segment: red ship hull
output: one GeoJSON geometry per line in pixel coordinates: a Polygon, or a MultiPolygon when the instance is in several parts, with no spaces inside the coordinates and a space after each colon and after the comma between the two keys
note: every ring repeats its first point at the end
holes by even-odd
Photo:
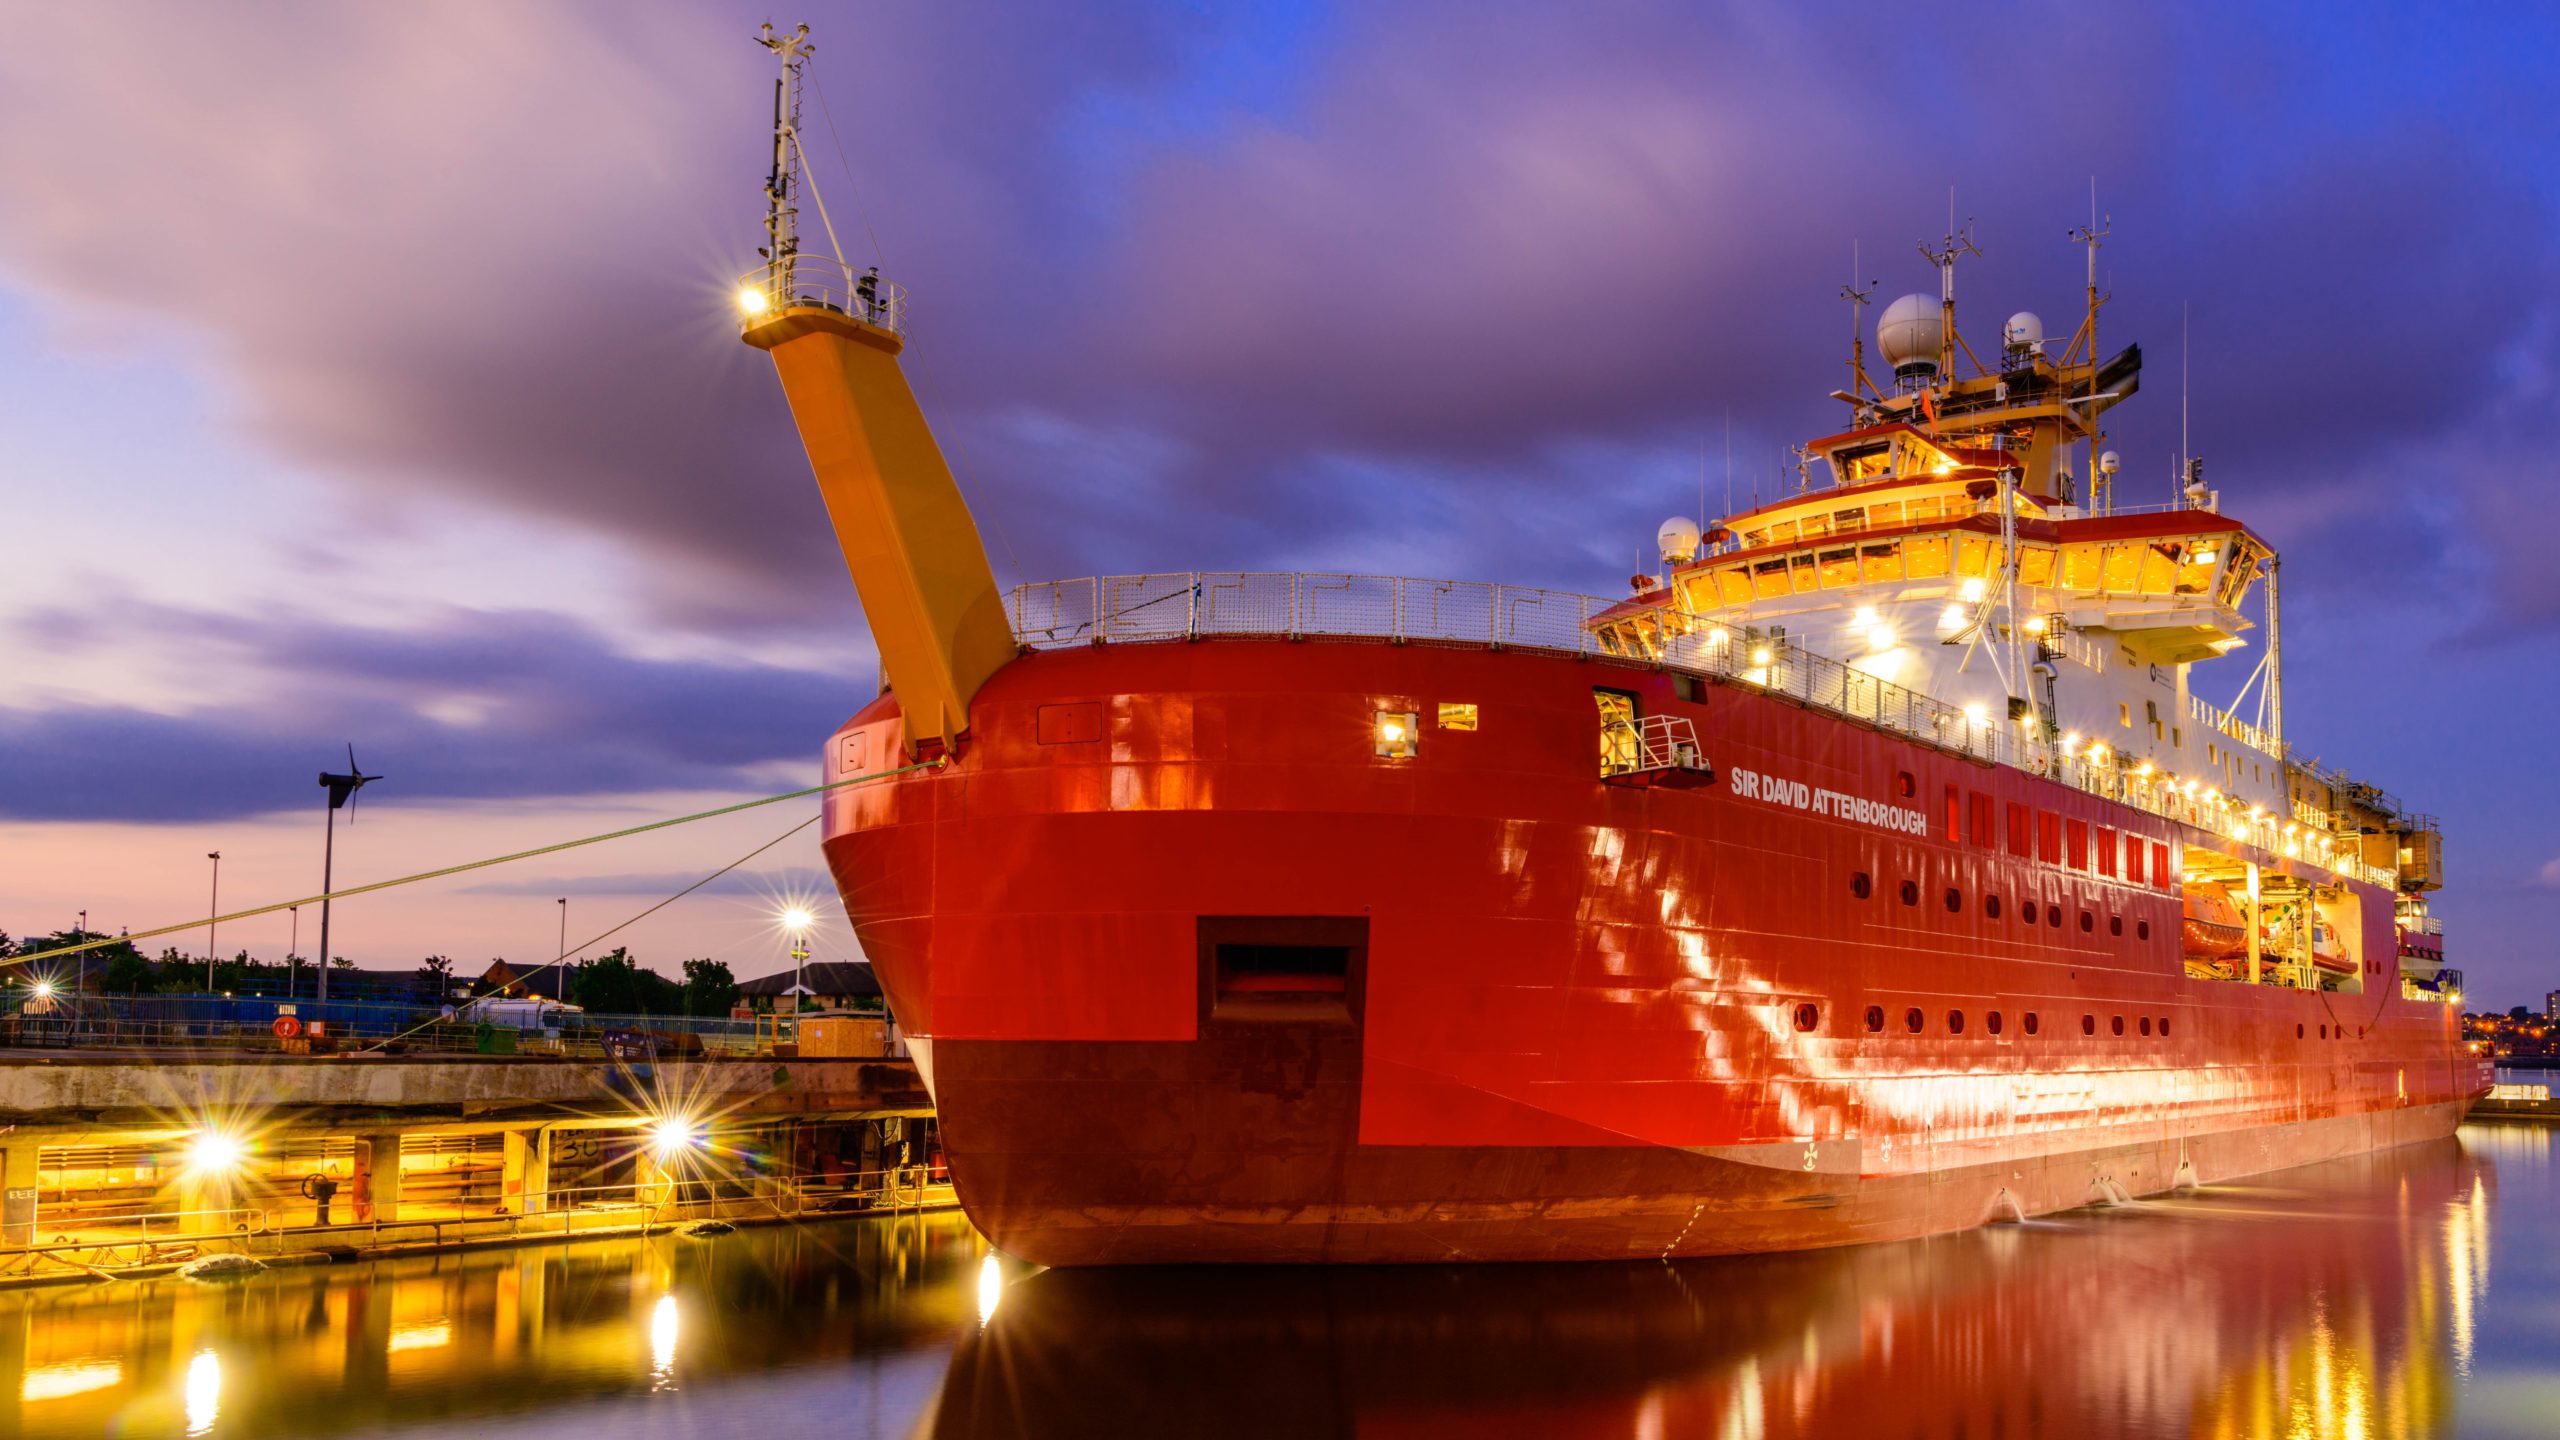
{"type": "MultiPolygon", "coordinates": [[[[971,703],[971,734],[953,766],[831,793],[825,850],[858,935],[929,1073],[961,1202],[1001,1249],[1044,1264],[1618,1259],[1776,1250],[1902,1238],[2249,1174],[2449,1133],[2487,1084],[2449,1006],[2401,998],[2390,897],[2361,884],[2360,995],[2188,979],[2178,889],[2017,855],[1974,816],[2022,805],[2171,851],[2203,833],[2014,769],[1988,765],[1734,685],[1604,661],[1474,647],[1236,639],[1030,653],[997,673],[971,703]],[[1698,788],[1612,786],[1598,778],[1594,689],[1629,692],[1645,714],[1691,718],[1717,781],[1698,788]],[[1424,716],[1417,754],[1377,754],[1380,711],[1424,716]],[[1433,727],[1440,703],[1476,705],[1480,729],[1433,727]]],[[[830,776],[874,770],[900,752],[897,711],[885,698],[856,716],[829,748],[830,776]]],[[[2251,850],[2268,870],[2310,868],[2251,850]]]]}

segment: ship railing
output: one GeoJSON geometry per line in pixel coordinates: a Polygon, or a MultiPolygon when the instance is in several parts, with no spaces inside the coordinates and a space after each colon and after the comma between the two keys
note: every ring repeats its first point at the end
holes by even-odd
{"type": "Polygon", "coordinates": [[[2354,849],[2324,845],[2320,828],[2199,791],[2065,746],[2032,713],[2022,719],[1944,702],[1787,640],[1668,610],[1642,635],[1643,653],[1630,654],[1604,644],[1594,622],[1621,604],[1542,588],[1373,575],[1242,572],[1172,572],[1023,584],[1005,595],[1007,612],[1019,644],[1036,649],[1225,637],[1350,638],[1527,649],[1660,666],[1747,686],[1954,753],[2043,775],[2092,794],[2390,890],[2397,889],[2397,871],[2367,864],[2354,849]]]}
{"type": "Polygon", "coordinates": [[[2245,721],[2191,693],[2188,697],[2188,712],[2191,719],[2229,738],[2238,740],[2268,756],[2281,757],[2284,752],[2282,747],[2270,734],[2254,724],[2245,721]]]}
{"type": "Polygon", "coordinates": [[[859,269],[829,256],[800,252],[746,273],[738,280],[742,328],[750,328],[783,309],[795,306],[820,308],[861,319],[904,336],[908,334],[906,290],[879,277],[876,268],[859,269]]]}

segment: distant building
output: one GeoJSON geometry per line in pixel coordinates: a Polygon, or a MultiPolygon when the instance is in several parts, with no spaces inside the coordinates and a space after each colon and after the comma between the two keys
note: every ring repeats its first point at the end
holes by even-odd
{"type": "Polygon", "coordinates": [[[2547,1019],[2560,1020],[2560,989],[2546,993],[2546,1008],[2545,1015],[2547,1019]]]}
{"type": "Polygon", "coordinates": [[[575,965],[566,963],[531,967],[521,973],[502,959],[494,960],[472,987],[475,995],[495,995],[513,998],[537,997],[555,1000],[566,1000],[575,965]]]}
{"type": "Polygon", "coordinates": [[[815,1006],[824,1009],[873,1009],[883,1007],[882,991],[868,961],[815,961],[805,964],[796,975],[792,969],[739,982],[739,1001],[759,1011],[794,1009],[786,997],[795,983],[805,985],[815,1006]]]}

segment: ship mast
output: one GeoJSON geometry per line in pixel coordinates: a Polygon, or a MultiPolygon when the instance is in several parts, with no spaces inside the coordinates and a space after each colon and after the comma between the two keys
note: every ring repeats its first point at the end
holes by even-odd
{"type": "MultiPolygon", "coordinates": [[[[1973,239],[1973,224],[1969,218],[1960,229],[1954,223],[1951,190],[1950,201],[1950,229],[1938,249],[1932,250],[1924,240],[1918,244],[1919,252],[1941,271],[1942,329],[1939,351],[1939,385],[1952,386],[1954,382],[1953,355],[1961,342],[1955,326],[1955,263],[1962,256],[1980,257],[1983,253],[1973,239]]],[[[1982,368],[1977,357],[1975,361],[1977,371],[1982,368]]],[[[1967,358],[1972,358],[1970,350],[1966,347],[1967,358]]]]}
{"type": "Polygon", "coordinates": [[[2102,221],[2097,208],[2094,176],[2091,185],[2091,223],[2072,232],[2071,239],[2086,248],[2086,307],[2081,339],[2085,339],[2089,375],[2086,423],[2087,467],[2091,489],[2091,508],[2094,513],[2104,513],[2108,502],[2107,483],[2098,466],[2099,454],[2097,320],[2102,301],[2097,284],[2097,256],[2103,240],[2111,233],[2111,216],[2102,221]]]}
{"type": "Polygon", "coordinates": [[[1851,304],[1852,324],[1852,355],[1849,363],[1852,373],[1851,395],[1861,400],[1869,394],[1881,395],[1881,391],[1868,376],[1863,365],[1863,313],[1879,283],[1871,279],[1863,290],[1856,285],[1858,269],[1857,246],[1853,240],[1852,282],[1840,287],[1840,295],[1851,304]]]}
{"type": "Polygon", "coordinates": [[[780,71],[775,81],[771,164],[765,190],[767,209],[765,221],[769,304],[778,306],[788,300],[797,253],[796,210],[790,199],[801,169],[797,138],[803,66],[815,49],[804,23],[788,36],[778,36],[769,22],[762,26],[756,42],[779,57],[780,71]]]}

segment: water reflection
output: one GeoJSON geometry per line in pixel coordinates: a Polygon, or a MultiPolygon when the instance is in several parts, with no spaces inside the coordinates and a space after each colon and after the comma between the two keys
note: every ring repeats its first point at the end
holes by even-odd
{"type": "Polygon", "coordinates": [[[1036,1273],[994,1257],[958,1218],[856,1221],[695,1241],[674,1236],[297,1270],[212,1287],[167,1280],[0,1294],[0,1435],[535,1437],[1189,1436],[1586,1437],[2371,1437],[2560,1434],[2560,1201],[2549,1129],[2480,1126],[2451,1142],[2317,1167],[2200,1195],[1901,1245],[1670,1266],[1036,1273]]]}
{"type": "Polygon", "coordinates": [[[932,1431],[946,1437],[1128,1434],[1481,1436],[1502,1435],[1787,1437],[1832,1435],[2389,1437],[2449,1433],[2488,1267],[2494,1168],[2450,1141],[2291,1173],[2255,1186],[1905,1245],[1677,1265],[1348,1271],[1046,1272],[1012,1284],[982,1335],[961,1344],[932,1431]]]}
{"type": "MultiPolygon", "coordinates": [[[[953,1336],[974,1325],[970,1289],[984,1245],[958,1216],[841,1222],[800,1230],[758,1229],[703,1242],[670,1236],[337,1267],[281,1269],[244,1281],[208,1286],[172,1278],[0,1294],[0,1436],[315,1436],[374,1432],[395,1423],[411,1433],[486,1434],[484,1419],[511,1414],[570,1417],[584,1440],[621,1433],[662,1433],[614,1406],[684,1404],[680,1391],[805,1367],[838,1378],[828,1398],[807,1407],[831,1435],[906,1434],[953,1336]],[[934,1363],[895,1404],[874,1404],[879,1360],[916,1352],[934,1363]],[[867,1432],[858,1425],[864,1414],[886,1422],[867,1432]]],[[[797,1434],[788,1424],[745,1433],[797,1434]]]]}

